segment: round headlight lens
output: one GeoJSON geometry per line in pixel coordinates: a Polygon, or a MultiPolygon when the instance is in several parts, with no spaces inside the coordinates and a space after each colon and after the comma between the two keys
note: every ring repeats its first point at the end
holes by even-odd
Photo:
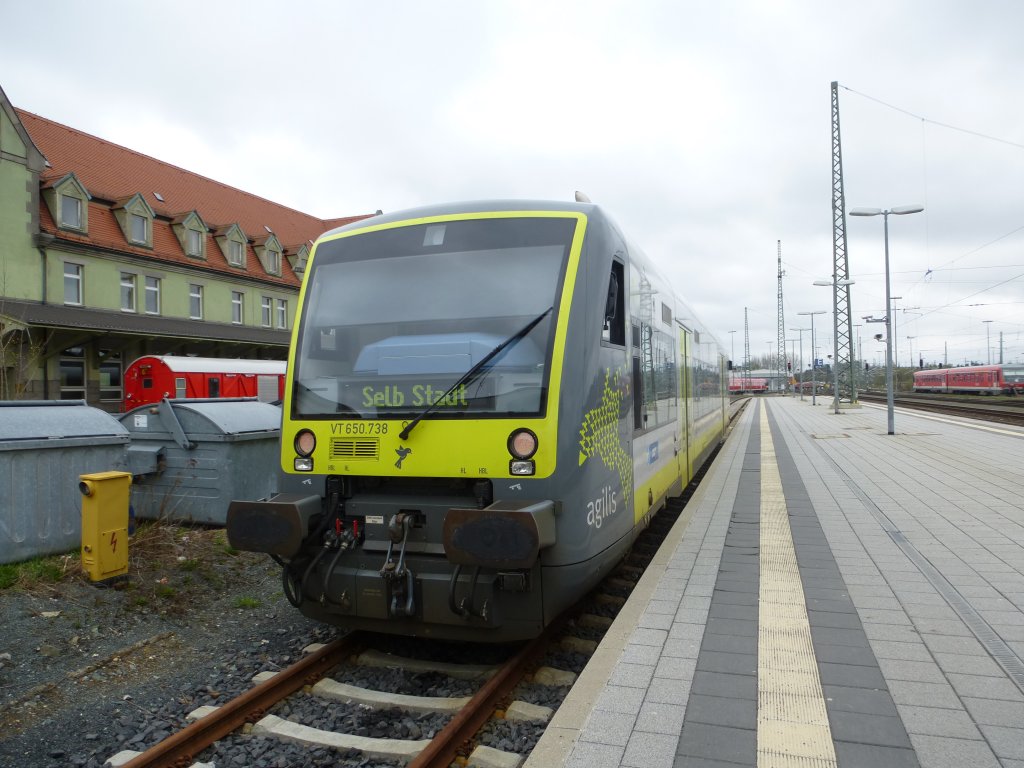
{"type": "Polygon", "coordinates": [[[306,457],[310,456],[313,452],[316,446],[316,438],[313,432],[307,429],[302,429],[296,436],[294,442],[295,451],[301,456],[306,457]]]}
{"type": "Polygon", "coordinates": [[[538,446],[538,441],[536,435],[531,431],[527,429],[520,429],[511,434],[508,441],[508,450],[515,458],[522,459],[527,459],[531,457],[536,453],[538,446]]]}

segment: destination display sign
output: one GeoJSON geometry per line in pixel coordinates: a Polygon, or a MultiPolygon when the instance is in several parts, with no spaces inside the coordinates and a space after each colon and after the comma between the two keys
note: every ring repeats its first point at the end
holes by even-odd
{"type": "Polygon", "coordinates": [[[376,386],[367,385],[361,388],[361,406],[365,408],[421,408],[428,407],[462,409],[470,407],[465,384],[461,385],[446,395],[449,385],[424,383],[406,383],[402,382],[376,386]]]}

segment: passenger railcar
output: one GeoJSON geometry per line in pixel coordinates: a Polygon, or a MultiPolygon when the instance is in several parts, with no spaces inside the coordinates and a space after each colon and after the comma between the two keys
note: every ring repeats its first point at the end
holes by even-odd
{"type": "Polygon", "coordinates": [[[255,397],[267,403],[283,399],[286,362],[282,361],[214,358],[162,355],[146,355],[135,360],[127,367],[124,377],[124,411],[168,398],[190,398],[255,397]]]}
{"type": "Polygon", "coordinates": [[[270,553],[283,565],[285,594],[306,616],[350,628],[439,638],[502,642],[533,637],[619,563],[646,521],[685,486],[723,438],[726,422],[725,358],[718,342],[597,205],[530,201],[450,205],[374,217],[324,234],[315,243],[302,291],[289,362],[282,423],[282,467],[288,478],[282,493],[262,502],[232,502],[227,519],[228,540],[238,549],[270,553]]]}
{"type": "Polygon", "coordinates": [[[951,393],[1012,394],[1024,394],[1024,366],[1018,365],[1001,364],[995,365],[923,370],[914,373],[913,391],[918,392],[951,393]]]}
{"type": "Polygon", "coordinates": [[[768,390],[768,380],[765,378],[753,378],[742,377],[732,379],[729,384],[729,392],[732,394],[753,394],[766,393],[768,390]]]}

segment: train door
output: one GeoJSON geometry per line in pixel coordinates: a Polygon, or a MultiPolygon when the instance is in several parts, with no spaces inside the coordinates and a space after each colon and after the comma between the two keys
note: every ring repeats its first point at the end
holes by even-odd
{"type": "Polygon", "coordinates": [[[690,335],[682,325],[677,322],[677,329],[679,349],[678,372],[678,383],[680,408],[679,412],[680,446],[677,456],[678,470],[684,488],[690,481],[690,436],[692,432],[691,423],[691,381],[690,370],[691,340],[690,335]]]}

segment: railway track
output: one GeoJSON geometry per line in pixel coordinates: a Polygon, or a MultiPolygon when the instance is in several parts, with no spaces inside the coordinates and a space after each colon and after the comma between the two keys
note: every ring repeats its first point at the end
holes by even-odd
{"type": "MultiPolygon", "coordinates": [[[[1024,403],[1002,401],[994,403],[977,402],[983,396],[975,396],[970,399],[952,398],[905,393],[894,396],[894,405],[905,408],[941,413],[947,415],[971,418],[1024,427],[1024,403]]],[[[859,398],[864,402],[886,403],[886,396],[884,392],[871,391],[859,393],[859,398]]]]}
{"type": "MultiPolygon", "coordinates": [[[[372,758],[406,763],[414,768],[446,768],[497,709],[511,699],[512,691],[535,666],[537,660],[552,642],[550,632],[523,646],[499,665],[447,665],[362,651],[374,642],[374,637],[365,633],[351,633],[309,653],[305,658],[288,668],[260,679],[252,689],[222,706],[204,708],[192,714],[192,724],[134,757],[122,752],[113,762],[126,768],[166,768],[192,765],[212,745],[243,728],[249,736],[259,736],[304,744],[311,748],[324,747],[344,751],[355,751],[372,758]],[[421,716],[430,712],[448,721],[430,738],[389,739],[317,728],[268,713],[293,696],[307,691],[329,707],[331,702],[342,702],[366,709],[396,710],[421,716]],[[458,697],[415,696],[372,690],[334,680],[339,669],[350,663],[444,673],[460,679],[485,681],[472,696],[458,697]]],[[[551,710],[515,701],[509,709],[512,718],[521,716],[550,717],[551,710]]]]}

